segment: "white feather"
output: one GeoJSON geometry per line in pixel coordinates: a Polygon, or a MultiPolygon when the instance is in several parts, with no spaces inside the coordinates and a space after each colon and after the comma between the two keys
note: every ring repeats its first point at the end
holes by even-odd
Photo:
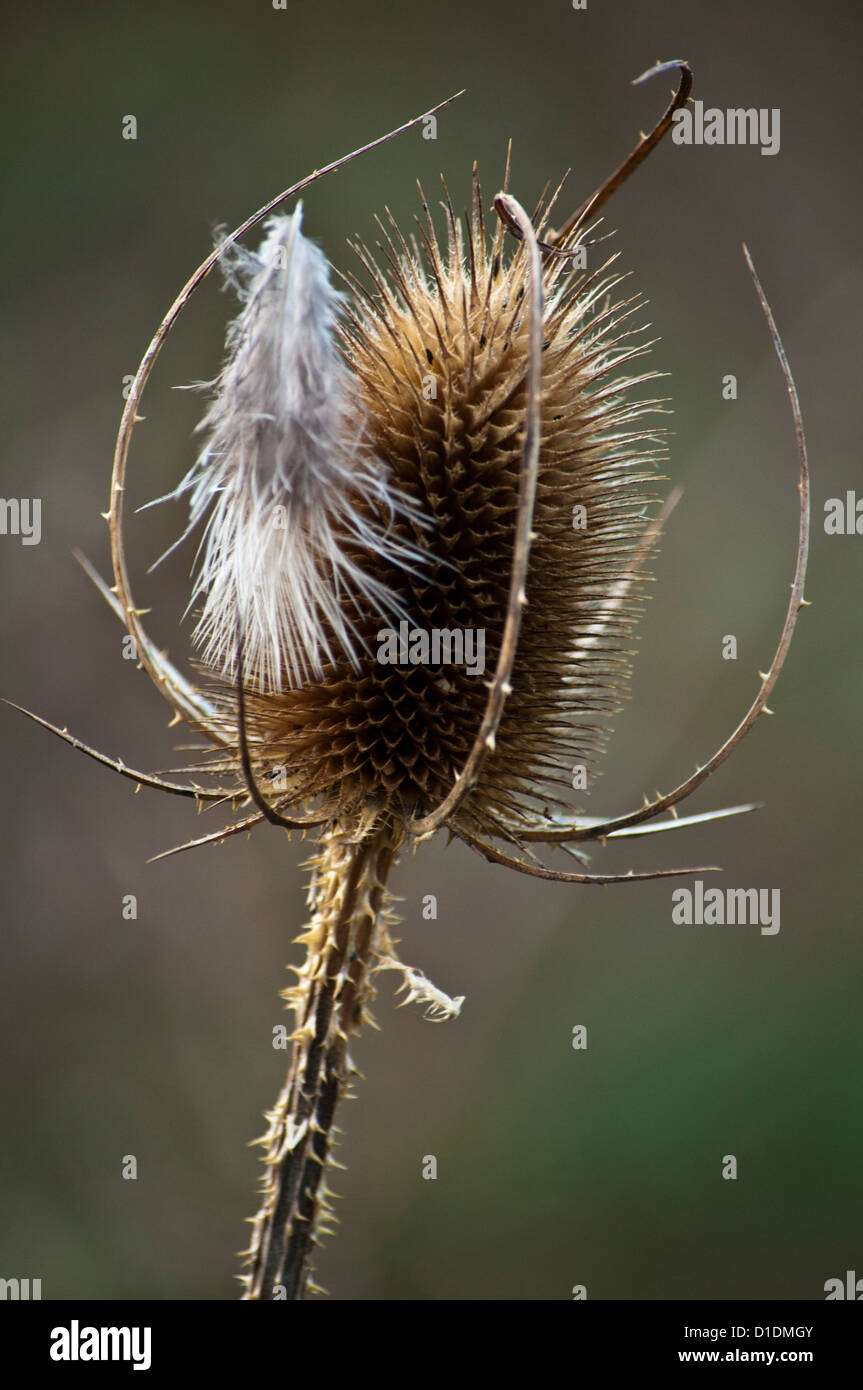
{"type": "Polygon", "coordinates": [[[352,617],[363,598],[382,619],[404,616],[391,591],[345,552],[345,541],[382,561],[414,568],[423,563],[424,551],[393,536],[389,528],[398,513],[422,521],[412,502],[392,488],[384,465],[369,448],[359,390],[338,353],[334,332],[343,297],[332,287],[325,255],[301,233],[302,207],[291,216],[275,216],[264,226],[268,234],[257,255],[235,248],[228,274],[244,305],[227,334],[228,357],[215,385],[215,397],[199,428],[209,430],[204,450],[173,496],[189,494],[190,530],[207,516],[192,601],[206,595],[195,637],[206,663],[228,677],[236,674],[238,630],[242,632],[244,665],[250,683],[274,691],[301,686],[344,653],[356,667],[362,647],[352,617]]]}

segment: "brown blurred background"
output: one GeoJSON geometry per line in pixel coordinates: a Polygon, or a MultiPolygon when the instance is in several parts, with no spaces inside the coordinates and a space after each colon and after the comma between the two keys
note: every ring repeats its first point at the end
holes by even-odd
{"type": "MultiPolygon", "coordinates": [[[[813,540],[807,609],[772,703],[776,710],[686,809],[765,800],[759,815],[594,853],[595,870],[720,862],[726,886],[782,888],[782,931],[672,925],[670,883],[577,888],[533,882],[437,841],[398,868],[405,957],[466,1002],[461,1019],[436,1028],[392,1004],[392,977],[381,977],[379,1023],[354,1049],[366,1079],[343,1112],[342,1228],[320,1259],[319,1277],[335,1297],[566,1299],[577,1283],[593,1298],[822,1298],[825,1279],[863,1268],[861,1154],[860,683],[862,537],[824,536],[823,502],[861,484],[858,460],[860,261],[859,88],[843,75],[862,42],[858,4],[591,0],[585,13],[562,0],[318,6],[223,3],[45,6],[4,17],[3,496],[43,498],[42,544],[2,536],[2,692],[143,769],[177,762],[165,704],[121,652],[123,630],[72,559],[76,545],[108,573],[104,511],[123,384],[176,291],[209,248],[214,223],[235,224],[281,187],[465,86],[469,93],[440,116],[436,142],[414,130],[307,192],[305,230],[344,268],[348,235],[374,237],[373,214],[386,204],[407,223],[441,171],[463,207],[474,157],[493,195],[513,136],[513,191],[528,204],[569,166],[571,206],[589,194],[663,109],[670,83],[628,84],[658,58],[688,57],[705,105],[781,108],[781,149],[663,146],[608,207],[607,221],[662,340],[654,354],[675,401],[670,475],[686,489],[660,554],[629,705],[620,716],[589,811],[620,812],[682,779],[737,723],[777,642],[794,562],[796,457],[786,394],[740,248],[748,240],[786,342],[806,415],[813,473],[813,540]],[[720,659],[724,634],[738,636],[738,662],[720,659]],[[738,375],[739,400],[721,400],[724,374],[738,375]],[[722,1155],[737,1155],[738,1181],[721,1180],[722,1155]],[[437,894],[438,921],[422,920],[421,898],[437,894]],[[586,1054],[569,1046],[577,1023],[589,1028],[586,1054]],[[124,115],[138,117],[137,142],[120,138],[124,115]],[[437,1155],[438,1181],[420,1177],[425,1154],[437,1155]]],[[[205,829],[188,804],[130,787],[0,706],[3,775],[1,1276],[43,1278],[43,1297],[229,1299],[260,1169],[251,1141],[282,1080],[286,1056],[270,1046],[292,941],[304,919],[303,851],[273,830],[149,866],[146,858],[205,829]],[[138,1181],[120,1177],[125,1154],[138,1157],[138,1181]],[[138,920],[122,919],[125,894],[138,896],[138,920]]],[[[131,455],[131,505],[170,490],[192,462],[202,399],[171,388],[215,374],[231,303],[212,279],[179,322],[147,391],[131,455]]],[[[132,571],[154,635],[186,661],[189,549],[149,577],[145,571],[184,524],[181,507],[168,505],[130,519],[132,571]]]]}

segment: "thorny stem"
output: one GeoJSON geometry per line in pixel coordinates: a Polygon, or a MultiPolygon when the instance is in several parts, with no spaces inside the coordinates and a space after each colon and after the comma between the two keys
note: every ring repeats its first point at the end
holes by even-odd
{"type": "Polygon", "coordinates": [[[253,1222],[253,1235],[247,1257],[244,1300],[297,1300],[316,1289],[310,1274],[310,1259],[321,1236],[327,1234],[334,1219],[325,1178],[334,1143],[334,1121],[337,1105],[355,1071],[348,1053],[349,1040],[368,1017],[365,1006],[372,992],[368,974],[376,959],[390,948],[385,885],[403,836],[387,822],[379,822],[364,838],[353,842],[339,829],[328,832],[313,863],[310,905],[314,909],[310,925],[298,939],[307,946],[307,956],[296,985],[282,993],[296,1017],[292,1059],[285,1085],[273,1110],[268,1113],[269,1129],[260,1142],[266,1149],[262,1204],[253,1222]]]}
{"type": "Polygon", "coordinates": [[[559,230],[548,237],[552,249],[567,242],[574,232],[596,214],[599,210],[647,157],[670,129],[675,112],[684,107],[689,98],[693,82],[692,71],[685,60],[671,60],[666,62],[659,62],[635,79],[632,85],[639,85],[653,76],[677,69],[680,74],[678,91],[661,119],[648,135],[641,138],[638,144],[621,164],[603,183],[598,190],[573,213],[559,230]]]}

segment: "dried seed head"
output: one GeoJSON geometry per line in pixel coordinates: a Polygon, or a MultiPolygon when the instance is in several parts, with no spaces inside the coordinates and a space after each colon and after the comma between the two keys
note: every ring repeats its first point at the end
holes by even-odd
{"type": "MultiPolygon", "coordinates": [[[[359,595],[354,620],[367,650],[358,670],[339,657],[299,689],[252,694],[247,721],[255,761],[291,770],[289,789],[297,797],[320,798],[323,815],[345,817],[371,807],[403,819],[429,810],[445,796],[469,753],[482,719],[503,630],[517,521],[526,407],[528,283],[525,250],[499,227],[489,245],[477,181],[467,243],[447,201],[447,248],[442,252],[426,210],[423,253],[406,243],[393,222],[384,250],[391,266],[386,276],[363,247],[356,248],[374,285],[371,295],[358,288],[351,315],[339,326],[346,358],[360,394],[372,446],[393,486],[415,503],[414,513],[395,516],[394,529],[404,547],[422,547],[428,563],[409,569],[378,547],[363,556],[368,583],[359,595]],[[387,662],[379,592],[395,595],[407,617],[400,636],[414,632],[474,635],[474,657],[482,647],[483,666],[446,662],[446,646],[417,665],[406,650],[387,662]],[[433,522],[424,533],[418,515],[433,522]]],[[[516,824],[571,783],[573,764],[591,762],[603,744],[602,717],[615,707],[624,688],[635,607],[625,595],[644,521],[657,436],[645,433],[642,416],[659,402],[631,399],[630,388],[647,379],[618,370],[646,348],[629,325],[637,301],[610,302],[619,278],[605,268],[592,274],[573,269],[566,256],[548,256],[544,271],[541,448],[533,543],[520,640],[503,719],[477,785],[459,812],[464,826],[493,830],[500,817],[516,824]]]]}
{"type": "MultiPolygon", "coordinates": [[[[572,768],[593,758],[604,742],[603,720],[624,690],[639,571],[673,502],[646,524],[644,491],[660,442],[641,417],[663,404],[627,396],[642,381],[619,370],[651,345],[633,338],[634,301],[607,302],[617,280],[606,267],[578,276],[574,238],[666,134],[692,89],[688,64],[660,62],[637,81],[677,69],[680,85],[661,119],[558,232],[545,230],[551,203],[531,219],[508,192],[494,198],[500,222],[488,247],[478,184],[465,244],[447,198],[448,238],[442,254],[429,218],[409,247],[391,220],[386,276],[360,247],[375,289],[359,288],[351,323],[338,325],[347,376],[332,355],[333,299],[327,274],[318,275],[318,303],[310,309],[333,369],[323,377],[356,406],[356,448],[345,447],[335,474],[350,487],[332,498],[319,486],[305,509],[293,505],[291,544],[266,567],[267,593],[246,592],[241,553],[254,562],[256,532],[222,513],[224,543],[211,542],[226,565],[223,614],[211,654],[212,695],[185,678],[148,636],[132,596],[125,555],[123,508],[129,446],[145,384],[173,323],[212,267],[278,204],[371,146],[317,171],[252,215],[195,270],[161,322],[136,372],[117,435],[109,512],[114,589],[83,563],[136,642],[142,665],[180,718],[200,730],[218,750],[205,770],[229,775],[228,786],[178,785],[106,757],[45,720],[37,721],[129,779],[202,802],[251,801],[254,813],[178,849],[219,841],[265,819],[288,829],[334,829],[354,842],[381,829],[425,838],[443,825],[488,859],[540,878],[595,884],[709,871],[707,866],[621,875],[566,873],[502,852],[491,840],[566,846],[669,829],[755,809],[751,804],[648,825],[687,798],[727,759],[763,713],[788,651],[803,598],[809,535],[809,486],[804,429],[791,370],[751,261],[749,265],[788,389],[798,444],[799,529],[795,572],[779,646],[748,711],[722,745],[672,790],[617,818],[586,817],[559,802],[572,768]],[[404,612],[406,656],[380,626],[382,619],[404,612]],[[303,556],[298,575],[281,573],[286,553],[303,556]],[[384,637],[388,656],[374,663],[370,652],[384,637]],[[244,673],[251,665],[253,692],[244,691],[244,673]],[[414,653],[415,634],[433,646],[414,653]]],[[[262,484],[226,392],[210,423],[225,430],[226,448],[209,452],[182,486],[219,509],[226,489],[245,504],[262,484]],[[226,477],[218,472],[233,443],[235,466],[226,477]]],[[[270,372],[272,405],[248,411],[252,442],[283,437],[281,375],[270,372]]],[[[259,288],[270,283],[264,262],[240,256],[241,267],[256,266],[244,287],[250,331],[259,288]]],[[[257,326],[261,342],[280,336],[287,357],[305,363],[302,332],[292,348],[281,328],[269,335],[257,326]]],[[[333,467],[325,451],[301,481],[310,487],[333,467]]],[[[278,482],[289,502],[290,460],[278,482]]],[[[256,389],[236,370],[237,395],[256,389]]]]}
{"type": "MultiPolygon", "coordinates": [[[[645,526],[642,492],[658,438],[640,419],[661,402],[626,400],[637,379],[613,373],[650,344],[630,345],[633,302],[602,303],[614,279],[567,274],[574,238],[667,133],[693,87],[688,63],[657,63],[638,80],[677,70],[678,90],[658,123],[556,233],[544,230],[550,205],[537,213],[537,228],[509,193],[494,198],[501,225],[487,248],[478,185],[465,249],[449,206],[447,251],[442,255],[427,217],[424,256],[393,227],[386,278],[362,249],[377,290],[358,299],[351,326],[341,326],[348,371],[345,393],[358,403],[356,450],[341,455],[358,495],[353,505],[319,487],[320,507],[294,508],[291,546],[310,559],[308,591],[278,563],[267,566],[268,595],[245,596],[241,553],[254,560],[254,527],[242,531],[223,513],[225,543],[211,542],[227,564],[224,613],[211,654],[217,687],[210,696],[180,673],[147,634],[133,598],[125,555],[123,513],[129,448],[144,388],[172,325],[213,266],[286,198],[400,131],[366,145],[294,185],[244,221],[193,273],[162,320],[135,373],[116,440],[109,512],[114,587],[79,558],[136,643],[142,665],[180,719],[199,729],[219,751],[205,770],[233,774],[227,786],[181,785],[110,758],[35,715],[38,723],[133,781],[203,802],[251,801],[254,813],[178,849],[220,840],[264,820],[292,829],[337,828],[352,839],[376,833],[382,818],[393,831],[424,838],[444,825],[485,857],[539,878],[595,884],[708,871],[707,866],[621,875],[565,873],[502,852],[491,840],[566,846],[669,829],[755,809],[751,804],[647,825],[692,795],[732,753],[766,710],[802,608],[809,538],[809,481],[804,427],[790,366],[748,252],[747,259],[790,397],[798,448],[799,529],[794,577],[779,645],[746,714],[717,750],[671,791],[611,819],[551,807],[571,770],[602,747],[601,720],[623,691],[639,571],[674,500],[645,526]],[[388,609],[447,624],[416,631],[441,643],[431,661],[398,655],[396,666],[366,659],[388,609]],[[462,668],[442,655],[444,638],[481,637],[483,662],[462,668]],[[270,615],[253,638],[252,660],[240,661],[256,613],[270,615]],[[495,671],[484,700],[476,695],[486,654],[495,671]],[[244,701],[244,671],[251,665],[256,693],[244,701]],[[504,225],[522,244],[505,257],[504,225]],[[308,815],[293,805],[316,799],[308,815]],[[237,689],[225,689],[233,668],[237,689]]],[[[260,482],[226,399],[212,421],[237,448],[233,487],[244,502],[243,478],[254,496],[260,482]]],[[[197,491],[220,509],[222,453],[211,450],[178,491],[197,491]]],[[[270,373],[275,401],[245,419],[278,435],[281,377],[270,373]]],[[[330,363],[331,289],[323,274],[316,309],[330,363]]],[[[259,286],[257,272],[244,288],[251,325],[259,286]]],[[[345,382],[336,363],[327,380],[345,382]]],[[[236,386],[253,390],[239,371],[236,386]]]]}

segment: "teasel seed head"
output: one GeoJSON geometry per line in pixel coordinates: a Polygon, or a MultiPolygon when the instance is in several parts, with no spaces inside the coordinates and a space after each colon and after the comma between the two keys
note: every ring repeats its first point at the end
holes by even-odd
{"type": "Polygon", "coordinates": [[[779,646],[744,717],[716,751],[673,789],[618,817],[586,817],[561,799],[572,769],[595,759],[626,683],[644,563],[678,494],[650,522],[644,517],[661,436],[644,419],[663,402],[632,395],[651,375],[632,376],[626,365],[650,347],[632,329],[636,298],[610,299],[620,282],[609,263],[583,276],[572,253],[605,203],[666,135],[693,87],[688,63],[674,60],[653,66],[635,82],[676,71],[678,88],[660,120],[557,232],[547,229],[553,198],[531,218],[506,191],[493,200],[498,220],[489,238],[477,179],[466,236],[446,199],[447,239],[442,251],[428,213],[408,245],[390,215],[384,237],[385,272],[360,245],[371,289],[351,280],[354,300],[346,317],[321,253],[301,236],[299,217],[274,218],[258,257],[236,251],[241,237],[308,185],[426,118],[424,114],[294,184],[244,221],[192,274],[156,330],[131,385],[117,438],[108,519],[115,583],[110,590],[86,560],[81,561],[135,641],[142,665],[175,712],[216,746],[212,757],[187,768],[192,783],[176,784],[106,756],[41,718],[51,731],[134,782],[204,802],[254,805],[239,821],[178,848],[218,842],[264,820],[294,831],[333,827],[359,842],[382,821],[416,839],[445,826],[486,858],[540,878],[598,884],[709,871],[709,866],[624,874],[562,873],[538,864],[529,844],[565,847],[675,828],[756,809],[752,804],[680,818],[674,810],[726,760],[759,719],[784,664],[803,599],[809,536],[808,464],[801,412],[787,358],[748,252],[747,259],[789,393],[797,438],[799,522],[796,566],[779,646]],[[206,594],[199,635],[209,690],[185,677],[149,637],[132,594],[125,553],[123,512],[129,447],[145,385],[174,322],[213,266],[228,258],[244,304],[208,416],[209,444],[179,490],[192,500],[192,522],[209,517],[197,592],[206,594]],[[395,616],[413,632],[483,635],[484,675],[447,662],[376,662],[375,645],[395,616]],[[273,546],[262,528],[267,505],[284,508],[285,535],[273,546]],[[201,771],[226,775],[227,784],[208,788],[194,778],[201,771]],[[518,859],[490,843],[496,837],[518,846],[518,859]]]}
{"type": "MultiPolygon", "coordinates": [[[[276,765],[293,770],[296,797],[316,801],[325,818],[344,820],[368,810],[406,822],[439,804],[469,755],[488,697],[488,683],[501,647],[519,508],[528,393],[530,283],[526,250],[497,219],[490,237],[477,173],[466,237],[446,198],[446,245],[441,248],[427,207],[420,227],[424,250],[408,243],[390,219],[383,246],[388,274],[361,244],[356,249],[372,285],[355,282],[352,309],[336,326],[373,452],[396,496],[413,504],[392,507],[392,545],[350,552],[365,579],[351,599],[363,654],[358,666],[343,653],[294,689],[255,685],[247,699],[247,721],[254,759],[264,771],[276,765]],[[394,596],[410,630],[484,634],[484,671],[471,673],[466,664],[382,664],[375,655],[387,616],[376,595],[394,596]],[[426,562],[405,566],[400,554],[419,551],[426,562]]],[[[642,302],[616,295],[621,280],[609,263],[593,272],[573,269],[571,256],[547,255],[543,271],[541,438],[532,545],[519,643],[502,720],[477,783],[459,811],[466,826],[496,834],[501,824],[518,825],[571,786],[572,766],[594,761],[604,742],[604,721],[625,691],[636,605],[631,577],[634,558],[646,527],[659,438],[644,421],[662,402],[632,396],[650,376],[632,374],[630,364],[648,347],[631,323],[642,302]]],[[[536,214],[537,236],[546,229],[550,205],[536,214]]],[[[233,694],[225,693],[225,718],[233,716],[233,694]]]]}

